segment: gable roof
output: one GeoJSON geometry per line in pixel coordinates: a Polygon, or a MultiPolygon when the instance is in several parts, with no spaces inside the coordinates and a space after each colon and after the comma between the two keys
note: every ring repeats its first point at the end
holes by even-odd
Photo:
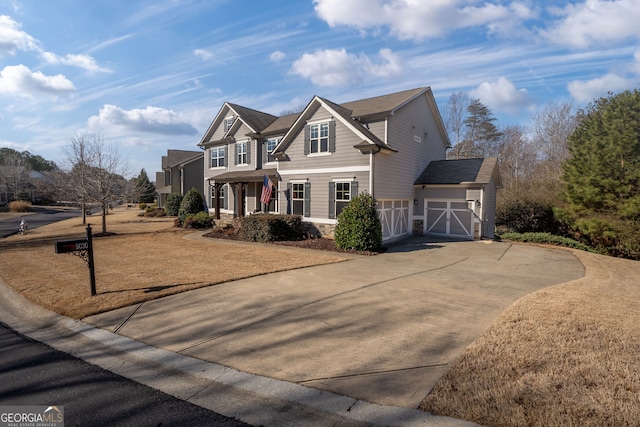
{"type": "Polygon", "coordinates": [[[421,87],[385,95],[359,100],[341,104],[341,106],[352,111],[351,116],[355,118],[364,118],[370,116],[386,117],[387,115],[391,114],[418,96],[431,89],[428,87],[421,87]]]}
{"type": "Polygon", "coordinates": [[[277,117],[267,113],[262,112],[235,104],[230,103],[226,103],[231,109],[237,113],[239,119],[243,121],[253,132],[259,132],[277,119],[277,117]]]}
{"type": "Polygon", "coordinates": [[[181,163],[191,160],[196,157],[204,154],[200,151],[176,150],[170,148],[167,152],[167,156],[162,156],[162,169],[164,169],[172,167],[177,166],[181,163]]]}
{"type": "Polygon", "coordinates": [[[501,187],[501,181],[498,168],[497,158],[493,157],[489,158],[480,158],[449,160],[431,161],[413,185],[435,185],[475,183],[476,184],[486,184],[490,183],[493,177],[497,187],[501,187]]]}
{"type": "MultiPolygon", "coordinates": [[[[225,102],[201,139],[198,145],[203,148],[212,143],[211,139],[215,131],[227,115],[229,110],[236,116],[236,122],[239,120],[247,125],[253,133],[259,132],[275,121],[277,117],[270,114],[228,102],[225,102]]],[[[229,135],[225,135],[220,141],[227,139],[229,135]]]]}

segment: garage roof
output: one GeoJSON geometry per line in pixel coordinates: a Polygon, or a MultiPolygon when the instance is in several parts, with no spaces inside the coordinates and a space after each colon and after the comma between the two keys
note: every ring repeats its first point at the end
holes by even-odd
{"type": "Polygon", "coordinates": [[[413,185],[434,185],[471,183],[484,184],[489,184],[493,176],[497,187],[501,185],[499,174],[497,167],[497,158],[494,157],[490,158],[480,158],[431,161],[413,185]]]}

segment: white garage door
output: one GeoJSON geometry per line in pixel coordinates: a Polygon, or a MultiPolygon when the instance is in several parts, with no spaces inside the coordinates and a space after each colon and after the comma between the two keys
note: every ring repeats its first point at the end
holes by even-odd
{"type": "Polygon", "coordinates": [[[449,200],[443,201],[425,200],[425,222],[424,229],[425,233],[443,235],[468,239],[473,239],[473,231],[474,217],[473,212],[469,207],[469,203],[465,200],[449,200]]]}
{"type": "Polygon", "coordinates": [[[378,200],[378,212],[382,227],[383,240],[386,240],[398,237],[409,233],[409,212],[410,200],[378,200]]]}

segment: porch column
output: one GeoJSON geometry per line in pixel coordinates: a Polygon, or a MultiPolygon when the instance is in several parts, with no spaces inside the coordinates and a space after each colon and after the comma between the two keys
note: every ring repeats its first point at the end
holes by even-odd
{"type": "Polygon", "coordinates": [[[216,182],[215,184],[214,182],[214,191],[215,195],[214,200],[215,215],[214,218],[216,219],[220,219],[220,192],[224,184],[216,182]]]}
{"type": "Polygon", "coordinates": [[[244,208],[244,188],[246,183],[239,182],[234,184],[236,190],[235,193],[236,209],[236,213],[239,218],[243,217],[245,213],[244,208]]]}

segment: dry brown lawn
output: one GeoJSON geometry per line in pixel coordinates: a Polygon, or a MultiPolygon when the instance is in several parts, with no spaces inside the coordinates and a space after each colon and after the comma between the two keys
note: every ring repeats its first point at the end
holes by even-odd
{"type": "Polygon", "coordinates": [[[577,251],[573,251],[586,267],[586,275],[581,279],[541,290],[525,297],[512,306],[478,339],[466,350],[422,403],[421,408],[436,414],[452,416],[491,426],[640,426],[640,262],[613,258],[577,251]]]}
{"type": "MultiPolygon", "coordinates": [[[[586,267],[586,275],[582,279],[544,289],[525,297],[509,308],[453,365],[421,405],[422,409],[491,426],[635,426],[640,424],[640,262],[611,258],[573,250],[586,267]]],[[[240,243],[215,239],[187,240],[185,231],[173,228],[171,219],[144,219],[136,216],[139,210],[115,210],[108,218],[108,231],[117,232],[116,236],[95,239],[98,296],[90,297],[86,263],[75,256],[54,254],[54,239],[82,236],[85,230],[76,219],[33,230],[26,236],[11,236],[0,243],[0,277],[26,297],[50,309],[76,318],[157,297],[276,270],[344,260],[343,255],[269,245],[240,243]]],[[[90,217],[95,232],[99,227],[99,217],[90,217]]]]}
{"type": "MultiPolygon", "coordinates": [[[[51,310],[70,317],[79,318],[152,299],[189,290],[267,273],[321,264],[343,261],[348,258],[339,255],[288,247],[205,238],[195,239],[184,237],[195,232],[173,227],[173,218],[145,218],[136,216],[141,212],[134,208],[119,208],[107,216],[107,231],[117,235],[93,238],[97,295],[91,297],[87,264],[79,257],[68,254],[55,254],[54,241],[81,238],[86,235],[80,219],[73,219],[31,230],[25,236],[15,235],[3,240],[0,249],[0,278],[25,297],[51,310]]],[[[101,231],[100,217],[96,215],[89,217],[94,233],[101,231]]]]}

